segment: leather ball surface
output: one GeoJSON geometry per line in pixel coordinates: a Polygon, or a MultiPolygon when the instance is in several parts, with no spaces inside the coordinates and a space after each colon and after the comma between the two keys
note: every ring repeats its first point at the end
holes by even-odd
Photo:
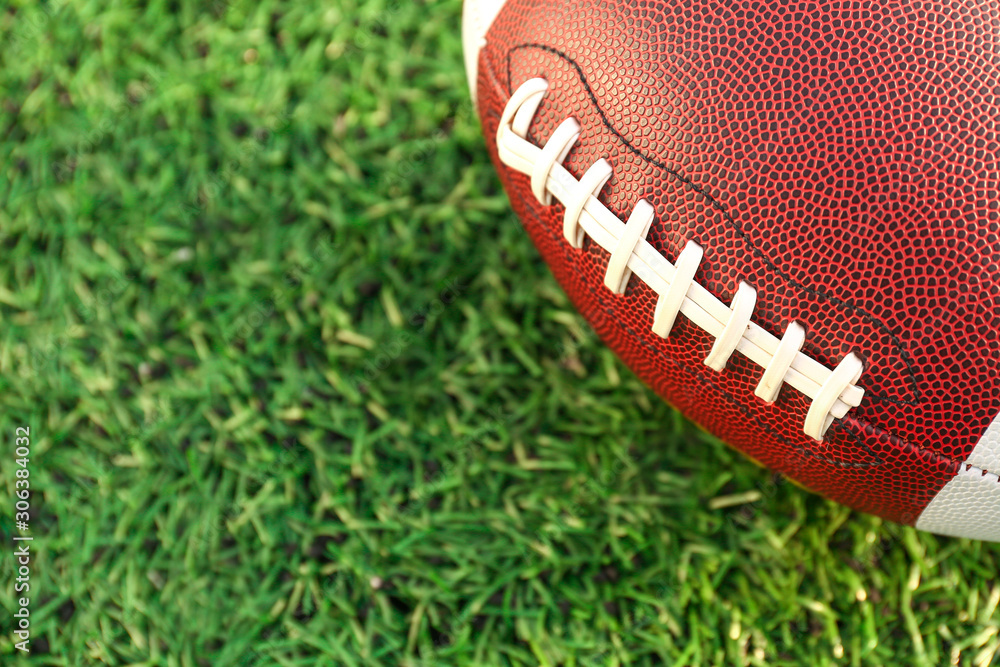
{"type": "Polygon", "coordinates": [[[1000,540],[1000,110],[1000,3],[981,0],[811,3],[784,0],[717,2],[466,0],[464,38],[470,83],[488,146],[513,207],[559,283],[602,338],[649,386],[693,421],[760,462],[839,502],[889,519],[943,534],[1000,540]],[[563,236],[563,204],[538,201],[527,175],[511,168],[499,158],[495,137],[506,106],[519,85],[537,77],[549,84],[525,137],[541,148],[567,117],[579,121],[580,136],[561,163],[577,180],[602,157],[614,168],[597,198],[624,223],[641,199],[656,211],[645,240],[672,263],[691,240],[705,251],[694,280],[728,306],[743,280],[758,292],[751,321],[779,339],[791,321],[805,328],[804,354],[832,370],[851,352],[862,359],[864,399],[816,440],[802,431],[811,399],[785,384],[773,404],[754,396],[764,369],[736,351],[720,373],[704,365],[716,338],[681,314],[666,339],[651,332],[658,293],[633,274],[623,295],[603,284],[611,254],[588,237],[575,249],[563,236]]]}

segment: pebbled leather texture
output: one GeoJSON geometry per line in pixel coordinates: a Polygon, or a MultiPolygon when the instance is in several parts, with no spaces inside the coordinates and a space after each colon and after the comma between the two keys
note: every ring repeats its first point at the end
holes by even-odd
{"type": "Polygon", "coordinates": [[[603,338],[645,382],[694,421],[759,461],[842,503],[911,525],[937,493],[954,478],[1000,410],[1000,140],[997,133],[1000,114],[1000,2],[845,2],[832,5],[790,2],[687,3],[508,0],[488,31],[478,60],[477,103],[491,153],[514,207],[562,287],[603,338]],[[833,425],[821,444],[802,433],[807,399],[786,385],[772,406],[753,396],[762,370],[737,353],[721,374],[703,366],[714,339],[681,316],[667,340],[650,332],[657,294],[633,276],[625,295],[614,295],[602,285],[609,254],[588,240],[576,251],[562,239],[562,206],[538,204],[525,177],[506,169],[497,159],[494,139],[500,114],[513,89],[532,77],[544,77],[551,85],[530,129],[529,140],[542,146],[560,122],[571,115],[582,125],[581,139],[563,163],[577,177],[602,156],[615,168],[599,198],[624,221],[640,198],[651,202],[657,214],[647,240],[673,262],[690,239],[706,250],[696,280],[728,304],[742,279],[758,289],[754,321],[779,337],[793,320],[808,331],[803,352],[831,368],[853,350],[865,360],[863,404],[833,425]]]}

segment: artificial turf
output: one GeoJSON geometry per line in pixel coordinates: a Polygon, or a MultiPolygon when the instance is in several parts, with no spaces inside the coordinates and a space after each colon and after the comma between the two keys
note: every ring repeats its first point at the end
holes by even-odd
{"type": "Polygon", "coordinates": [[[93,2],[4,2],[0,16],[0,356],[3,583],[0,660],[5,665],[487,665],[986,665],[997,662],[998,546],[916,533],[840,507],[774,477],[685,421],[640,383],[591,332],[560,291],[510,210],[489,160],[465,89],[458,0],[443,2],[93,2]],[[13,647],[14,429],[31,428],[31,655],[13,647]]]}

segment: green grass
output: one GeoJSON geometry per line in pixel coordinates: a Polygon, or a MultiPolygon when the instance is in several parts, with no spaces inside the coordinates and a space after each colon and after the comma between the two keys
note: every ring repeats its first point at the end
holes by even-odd
{"type": "Polygon", "coordinates": [[[4,3],[0,16],[0,419],[3,497],[0,661],[5,665],[821,665],[987,665],[997,653],[1000,552],[997,546],[921,534],[846,510],[775,478],[684,421],[637,380],[597,339],[563,296],[508,207],[468,104],[461,55],[458,2],[148,2],[4,3]],[[31,427],[32,653],[27,660],[14,649],[11,631],[15,426],[31,427]]]}

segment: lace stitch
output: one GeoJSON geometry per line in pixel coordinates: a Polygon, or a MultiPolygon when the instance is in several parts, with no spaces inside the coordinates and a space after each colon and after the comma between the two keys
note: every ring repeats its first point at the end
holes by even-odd
{"type": "Polygon", "coordinates": [[[571,117],[564,120],[542,148],[526,140],[528,129],[549,86],[543,78],[527,80],[513,93],[504,110],[496,137],[499,156],[504,164],[530,177],[532,193],[542,205],[551,205],[553,197],[564,205],[563,234],[570,246],[580,250],[587,235],[610,254],[603,284],[614,293],[623,294],[633,273],[659,294],[651,328],[656,335],[667,338],[680,311],[716,339],[704,364],[721,373],[734,352],[739,351],[765,370],[754,394],[768,403],[774,403],[783,384],[789,384],[812,400],[802,428],[807,435],[820,441],[832,422],[860,404],[865,391],[856,385],[865,367],[853,352],[831,370],[801,352],[806,330],[796,322],[791,322],[780,340],[751,321],[757,297],[755,288],[742,281],[730,306],[725,305],[693,279],[705,253],[698,244],[690,240],[673,265],[645,240],[656,214],[651,204],[639,199],[626,222],[621,221],[597,199],[599,193],[613,173],[613,167],[604,157],[597,161],[577,180],[562,164],[582,133],[579,123],[571,117]]]}

